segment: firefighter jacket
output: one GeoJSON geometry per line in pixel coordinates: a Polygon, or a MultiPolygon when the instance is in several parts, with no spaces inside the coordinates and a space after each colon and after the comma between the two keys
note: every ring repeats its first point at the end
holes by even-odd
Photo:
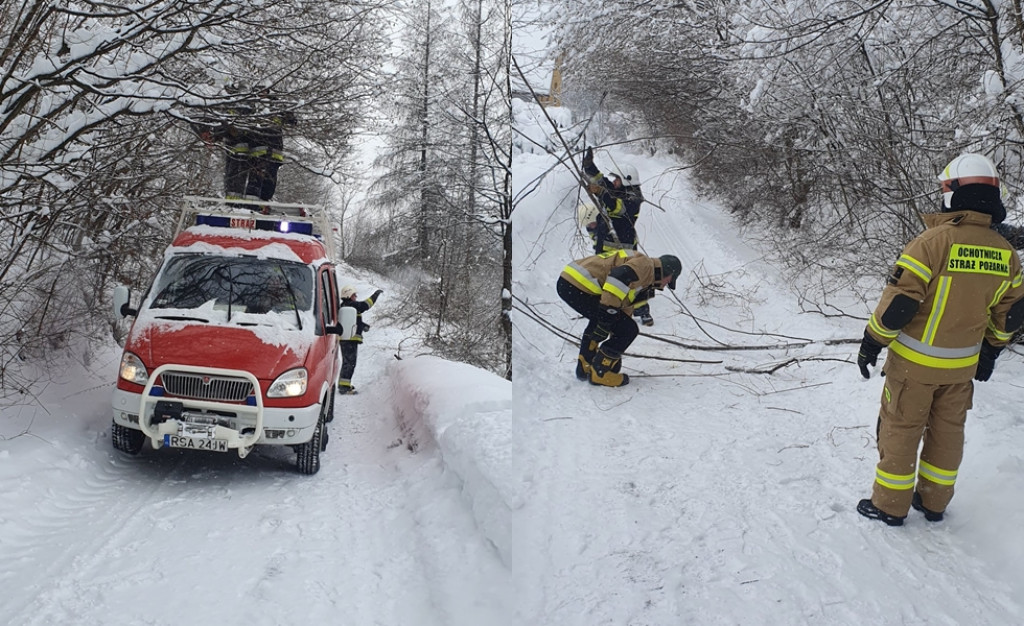
{"type": "Polygon", "coordinates": [[[600,305],[619,309],[624,313],[631,316],[635,307],[639,305],[638,294],[647,299],[647,289],[653,285],[656,279],[656,273],[660,274],[660,260],[631,250],[619,250],[587,257],[574,261],[565,267],[560,276],[581,291],[600,297],[600,305]]]}
{"type": "Polygon", "coordinates": [[[350,307],[356,309],[356,327],[353,335],[350,339],[338,341],[347,342],[362,343],[363,340],[362,333],[369,329],[369,325],[364,323],[362,319],[362,314],[371,308],[379,297],[382,291],[378,290],[370,297],[363,301],[349,300],[341,300],[340,307],[350,307]]]}
{"type": "Polygon", "coordinates": [[[1020,323],[1020,310],[1010,310],[1023,294],[1021,263],[1015,250],[1002,236],[990,228],[991,217],[975,210],[923,215],[927,229],[907,245],[897,260],[879,303],[869,320],[867,331],[875,340],[889,348],[883,371],[899,379],[909,379],[928,384],[948,384],[970,381],[975,372],[983,339],[995,346],[1005,346],[1020,323]]]}
{"type": "Polygon", "coordinates": [[[617,242],[611,237],[608,226],[608,221],[599,215],[596,231],[594,235],[597,254],[615,249],[636,249],[638,242],[635,226],[644,199],[640,186],[623,187],[616,189],[613,183],[607,179],[603,175],[593,163],[586,163],[583,168],[589,179],[589,188],[603,207],[603,212],[610,220],[617,242]]]}

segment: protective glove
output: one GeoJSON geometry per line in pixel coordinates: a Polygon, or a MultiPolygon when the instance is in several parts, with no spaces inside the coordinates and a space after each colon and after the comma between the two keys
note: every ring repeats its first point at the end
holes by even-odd
{"type": "Polygon", "coordinates": [[[656,289],[652,286],[648,286],[635,293],[634,302],[641,302],[649,300],[654,298],[656,294],[656,289]]]}
{"type": "Polygon", "coordinates": [[[973,379],[981,382],[988,381],[993,372],[996,359],[1002,351],[1002,347],[993,347],[986,339],[982,344],[977,369],[973,379]]]}
{"type": "Polygon", "coordinates": [[[870,379],[870,371],[867,366],[876,366],[878,356],[883,346],[875,340],[866,331],[862,340],[857,360],[862,376],[866,379],[870,379]]]}
{"type": "Polygon", "coordinates": [[[587,147],[585,151],[582,159],[582,163],[584,168],[594,165],[593,155],[593,151],[592,147],[587,147]]]}
{"type": "Polygon", "coordinates": [[[379,289],[373,293],[371,298],[376,302],[379,297],[383,294],[383,289],[379,289]]]}

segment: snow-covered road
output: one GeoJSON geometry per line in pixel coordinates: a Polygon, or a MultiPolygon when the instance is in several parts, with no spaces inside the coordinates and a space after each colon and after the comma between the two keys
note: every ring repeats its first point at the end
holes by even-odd
{"type": "MultiPolygon", "coordinates": [[[[113,450],[109,438],[110,390],[119,354],[114,348],[97,357],[90,371],[74,371],[66,382],[51,386],[42,400],[46,411],[25,407],[20,414],[0,418],[0,562],[0,624],[47,626],[57,624],[254,624],[327,623],[442,626],[452,624],[502,624],[511,618],[508,574],[491,542],[481,533],[462,489],[464,478],[446,469],[441,452],[424,426],[416,454],[409,451],[395,415],[416,411],[392,402],[390,363],[402,333],[377,324],[362,349],[355,380],[361,394],[339,397],[321,472],[309,478],[296,473],[289,449],[259,448],[243,461],[235,455],[174,450],[146,451],[134,458],[113,450]]],[[[421,406],[416,420],[430,422],[429,406],[421,406]]],[[[415,375],[405,385],[415,388],[415,375]]]]}

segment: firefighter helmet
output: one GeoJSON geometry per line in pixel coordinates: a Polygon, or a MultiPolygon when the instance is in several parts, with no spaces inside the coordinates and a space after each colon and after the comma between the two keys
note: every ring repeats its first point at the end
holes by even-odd
{"type": "Polygon", "coordinates": [[[622,182],[623,186],[640,186],[640,178],[637,170],[632,164],[623,164],[618,167],[617,172],[611,172],[610,175],[619,178],[622,182]]]}
{"type": "Polygon", "coordinates": [[[953,159],[946,167],[938,177],[943,195],[943,206],[950,209],[953,192],[965,185],[972,184],[984,184],[1000,188],[1000,183],[998,171],[992,161],[983,155],[974,153],[965,153],[953,159]]]}
{"type": "Polygon", "coordinates": [[[594,204],[587,202],[580,203],[577,209],[577,221],[580,227],[585,228],[589,225],[596,222],[598,215],[598,210],[594,204]]]}
{"type": "Polygon", "coordinates": [[[661,255],[659,258],[662,277],[672,275],[671,281],[668,283],[668,287],[674,291],[677,281],[682,269],[682,264],[678,257],[671,255],[661,255]]]}
{"type": "Polygon", "coordinates": [[[356,295],[357,292],[354,286],[349,285],[345,285],[340,291],[340,295],[343,300],[346,300],[356,295]]]}

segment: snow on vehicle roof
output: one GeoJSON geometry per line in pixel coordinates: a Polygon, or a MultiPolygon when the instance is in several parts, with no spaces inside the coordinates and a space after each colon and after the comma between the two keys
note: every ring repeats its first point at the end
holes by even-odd
{"type": "Polygon", "coordinates": [[[165,256],[184,252],[215,252],[233,254],[249,254],[257,257],[296,261],[304,264],[317,266],[328,260],[324,244],[314,237],[307,235],[269,231],[259,231],[217,227],[201,225],[189,227],[181,232],[167,249],[165,256]]]}

